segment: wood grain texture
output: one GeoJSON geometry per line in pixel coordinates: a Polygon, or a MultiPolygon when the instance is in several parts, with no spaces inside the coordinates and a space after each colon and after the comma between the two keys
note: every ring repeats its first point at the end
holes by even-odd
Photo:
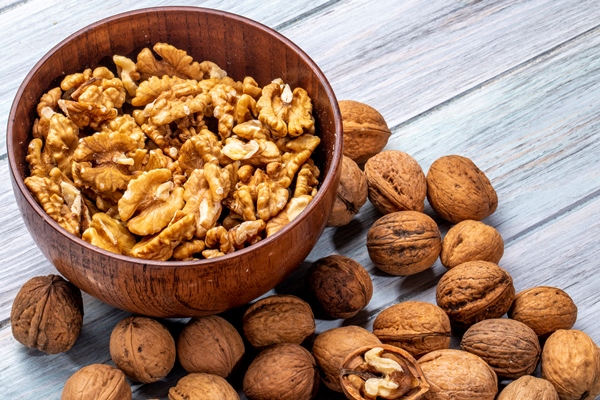
{"type": "MultiPolygon", "coordinates": [[[[528,0],[519,1],[419,0],[369,2],[367,1],[281,2],[278,8],[256,1],[239,2],[215,1],[200,4],[237,12],[277,28],[306,51],[324,71],[339,97],[367,102],[383,113],[393,132],[387,147],[404,151],[416,158],[425,172],[436,158],[450,153],[470,157],[490,178],[499,196],[498,210],[484,221],[496,227],[505,239],[506,249],[500,265],[512,275],[517,291],[540,285],[559,286],[573,298],[580,312],[574,327],[584,331],[600,344],[600,279],[598,275],[600,224],[600,39],[600,2],[589,0],[576,1],[528,0]]],[[[3,133],[0,151],[0,243],[0,350],[0,386],[8,399],[59,398],[65,380],[80,367],[95,362],[111,363],[108,353],[109,332],[120,319],[128,315],[84,294],[85,316],[83,334],[70,352],[51,357],[23,347],[12,338],[8,317],[15,292],[30,277],[56,271],[35,246],[17,210],[9,181],[3,133]]],[[[37,60],[65,35],[99,18],[122,11],[122,7],[143,7],[146,1],[128,6],[109,0],[103,10],[67,2],[31,0],[5,10],[0,5],[0,24],[3,28],[2,54],[8,63],[1,66],[4,78],[0,83],[0,132],[4,132],[10,103],[22,79],[37,60]],[[37,23],[27,26],[28,17],[37,23]]],[[[317,312],[317,333],[342,325],[357,324],[369,329],[379,311],[405,299],[435,302],[435,287],[445,269],[438,260],[431,269],[410,277],[393,277],[378,270],[369,259],[365,247],[367,230],[380,215],[368,202],[348,226],[326,229],[305,262],[271,293],[286,293],[306,297],[303,280],[307,267],[319,258],[335,253],[354,258],[371,273],[375,296],[364,310],[348,320],[326,318],[317,312]]],[[[134,399],[166,399],[168,389],[185,373],[178,365],[167,379],[150,385],[134,385],[134,399]]],[[[427,205],[425,211],[439,223],[443,234],[450,228],[427,205]]],[[[176,335],[185,320],[162,320],[176,335]]],[[[238,327],[244,308],[224,314],[238,327]]],[[[343,399],[342,395],[321,390],[318,399],[343,399]]],[[[238,373],[229,380],[240,389],[242,376],[238,373]]],[[[451,346],[458,348],[459,336],[455,332],[451,346]]],[[[256,353],[249,349],[247,361],[256,353]]]]}

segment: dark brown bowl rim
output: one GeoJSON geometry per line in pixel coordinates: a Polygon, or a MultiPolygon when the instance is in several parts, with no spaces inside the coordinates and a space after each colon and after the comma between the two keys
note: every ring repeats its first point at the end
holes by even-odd
{"type": "Polygon", "coordinates": [[[61,41],[45,54],[34,66],[25,77],[18,90],[12,103],[7,126],[7,150],[11,175],[20,191],[39,216],[43,218],[55,231],[91,251],[129,263],[142,264],[148,267],[200,267],[213,264],[220,263],[258,251],[277,239],[305,219],[310,212],[315,209],[328,188],[332,185],[335,175],[335,171],[339,168],[342,155],[342,119],[335,94],[324,74],[315,62],[299,47],[286,37],[268,26],[248,18],[229,12],[207,8],[190,6],[164,6],[143,8],[117,14],[97,21],[71,34],[61,41]],[[178,11],[201,12],[210,15],[222,17],[253,26],[270,34],[297,53],[312,70],[322,85],[328,98],[332,105],[334,114],[335,139],[334,152],[331,164],[325,178],[320,184],[316,197],[311,201],[305,210],[278,232],[249,247],[211,259],[203,259],[191,261],[160,261],[137,258],[113,253],[93,245],[76,236],[71,234],[63,228],[46,213],[33,197],[18,174],[17,164],[13,154],[15,145],[11,134],[16,116],[17,105],[25,89],[35,73],[44,63],[66,43],[90,29],[95,28],[108,22],[138,14],[157,12],[163,13],[171,11],[178,11]]]}

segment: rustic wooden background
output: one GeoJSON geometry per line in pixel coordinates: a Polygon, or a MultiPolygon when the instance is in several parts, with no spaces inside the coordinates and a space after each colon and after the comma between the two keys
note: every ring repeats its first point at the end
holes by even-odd
{"type": "MultiPolygon", "coordinates": [[[[408,152],[427,170],[434,160],[444,155],[458,154],[471,158],[490,178],[499,195],[499,209],[484,221],[500,230],[507,248],[500,264],[513,276],[517,291],[542,284],[563,288],[575,300],[580,312],[575,327],[584,331],[600,344],[600,245],[600,0],[385,0],[255,1],[116,1],[0,0],[0,216],[0,392],[9,399],[59,399],[65,380],[80,367],[93,363],[112,363],[108,351],[109,335],[116,322],[128,315],[86,295],[83,333],[73,348],[65,354],[48,355],[23,347],[12,338],[9,313],[17,291],[30,277],[57,272],[35,246],[20,217],[10,185],[5,140],[8,113],[15,94],[25,75],[48,50],[74,31],[105,17],[136,8],[164,5],[194,5],[225,10],[249,17],[276,29],[300,46],[316,61],[330,81],[338,98],[362,101],[380,110],[393,132],[387,147],[408,152]]],[[[380,216],[368,202],[349,226],[326,230],[304,264],[274,291],[302,296],[302,275],[310,263],[333,252],[351,257],[370,270],[376,293],[367,308],[350,320],[317,319],[317,333],[345,324],[358,324],[370,330],[374,317],[386,306],[409,299],[435,302],[436,283],[445,270],[438,261],[432,269],[412,277],[392,277],[378,271],[369,260],[365,246],[367,229],[380,216]]],[[[133,385],[135,399],[166,399],[168,390],[185,373],[178,365],[167,379],[150,385],[133,385]]],[[[185,320],[163,320],[175,333],[185,320]]],[[[323,389],[318,398],[340,398],[323,389]]],[[[235,321],[243,310],[234,310],[226,315],[235,321]]],[[[436,218],[444,234],[450,226],[436,218]]],[[[239,389],[240,373],[230,379],[239,389]]],[[[429,205],[424,212],[435,217],[429,205]]]]}

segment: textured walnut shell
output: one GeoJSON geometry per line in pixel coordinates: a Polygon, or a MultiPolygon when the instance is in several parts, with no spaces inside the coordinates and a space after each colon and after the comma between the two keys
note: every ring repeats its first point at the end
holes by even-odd
{"type": "Polygon", "coordinates": [[[455,223],[465,220],[481,220],[490,215],[496,210],[498,203],[497,195],[488,178],[470,159],[456,155],[440,157],[431,165],[427,175],[427,198],[433,209],[445,220],[455,223]]]}
{"type": "Polygon", "coordinates": [[[377,220],[369,230],[367,236],[367,248],[369,256],[375,266],[383,271],[393,275],[412,275],[423,271],[431,267],[438,258],[441,247],[441,236],[437,224],[426,214],[414,211],[400,211],[385,215],[377,220]]]}
{"type": "Polygon", "coordinates": [[[223,378],[217,375],[202,373],[193,373],[185,376],[178,381],[176,386],[169,389],[168,396],[168,400],[192,400],[196,399],[209,400],[239,400],[240,398],[235,389],[223,378]]]}
{"type": "Polygon", "coordinates": [[[558,329],[570,329],[574,324],[577,318],[577,307],[569,295],[564,291],[558,288],[546,286],[540,286],[521,291],[516,295],[512,305],[508,312],[509,317],[524,323],[534,330],[538,336],[545,338],[558,329]]]}
{"type": "Polygon", "coordinates": [[[248,368],[243,380],[243,391],[250,400],[278,400],[282,399],[309,400],[315,398],[319,385],[319,375],[316,363],[311,353],[299,345],[285,343],[272,346],[262,351],[253,361],[248,368]]]}
{"type": "Polygon", "coordinates": [[[381,151],[386,145],[391,133],[384,118],[377,110],[372,107],[360,102],[349,100],[341,100],[339,103],[343,126],[343,154],[353,160],[358,164],[364,164],[368,159],[381,151]]]}
{"type": "Polygon", "coordinates": [[[383,343],[399,347],[407,351],[415,358],[419,358],[425,354],[435,350],[446,349],[450,346],[451,329],[449,317],[443,310],[434,304],[418,301],[407,301],[388,307],[380,312],[373,323],[373,332],[383,343]]]}
{"type": "Polygon", "coordinates": [[[150,318],[142,317],[128,317],[117,323],[110,336],[110,355],[117,368],[121,369],[131,380],[143,383],[150,383],[160,380],[170,372],[174,365],[176,357],[175,342],[169,331],[159,322],[150,318]]]}
{"type": "Polygon", "coordinates": [[[327,226],[333,226],[337,227],[347,225],[366,202],[368,194],[368,188],[365,174],[356,163],[349,157],[343,156],[342,162],[340,182],[337,190],[337,194],[332,211],[327,222],[327,226]]]}
{"type": "Polygon", "coordinates": [[[468,220],[460,222],[449,229],[442,242],[440,257],[441,263],[447,268],[451,268],[464,262],[482,260],[498,264],[504,253],[504,242],[499,232],[494,228],[480,221],[468,220]]]}
{"type": "Polygon", "coordinates": [[[451,321],[459,327],[467,327],[477,322],[487,319],[498,318],[505,314],[511,306],[515,293],[512,277],[503,269],[493,263],[482,261],[473,261],[461,264],[451,269],[440,278],[436,291],[436,302],[448,315],[451,321]]]}
{"type": "Polygon", "coordinates": [[[327,314],[335,318],[349,318],[355,315],[367,305],[371,299],[373,292],[373,287],[371,277],[361,264],[348,257],[337,255],[331,255],[315,261],[306,272],[306,281],[309,289],[315,296],[320,305],[327,314]]]}
{"type": "Polygon", "coordinates": [[[381,345],[372,345],[359,348],[349,354],[344,360],[341,367],[340,384],[346,397],[353,400],[369,400],[373,398],[364,395],[364,381],[372,377],[377,377],[382,374],[365,360],[365,355],[368,351],[378,348],[383,350],[380,355],[381,358],[394,360],[400,366],[401,370],[395,371],[389,375],[392,381],[399,386],[383,398],[385,399],[400,400],[416,400],[421,398],[423,394],[429,390],[429,385],[425,378],[421,369],[414,357],[406,351],[398,347],[390,345],[383,344],[381,345]]]}
{"type": "Polygon", "coordinates": [[[550,335],[544,345],[541,360],[542,377],[552,383],[557,391],[561,400],[594,400],[600,393],[600,350],[591,338],[583,332],[578,330],[564,330],[560,329],[550,335]]]}
{"type": "Polygon", "coordinates": [[[461,343],[462,349],[478,356],[488,363],[498,376],[513,379],[533,373],[538,363],[541,352],[540,344],[537,336],[533,330],[521,322],[506,318],[483,320],[473,325],[464,333],[461,343]]]}
{"type": "Polygon", "coordinates": [[[263,348],[273,344],[284,343],[292,343],[299,344],[315,332],[315,322],[312,310],[308,303],[298,297],[290,295],[274,295],[259,300],[247,309],[242,319],[244,335],[251,345],[257,348],[263,348]]]}
{"type": "Polygon", "coordinates": [[[54,354],[67,351],[73,346],[81,331],[83,320],[83,305],[81,292],[76,286],[57,275],[49,275],[31,278],[20,289],[13,303],[11,313],[11,321],[12,333],[16,340],[28,347],[37,349],[50,354],[54,354]]]}
{"type": "Polygon", "coordinates": [[[423,356],[418,362],[430,386],[429,391],[423,395],[422,399],[427,400],[493,400],[497,394],[498,388],[497,376],[487,363],[477,356],[464,351],[452,349],[435,350],[423,356]]]}
{"type": "Polygon", "coordinates": [[[67,379],[61,395],[61,400],[132,400],[132,392],[123,372],[118,369],[105,364],[91,364],[80,369],[67,379]]]}
{"type": "Polygon", "coordinates": [[[555,388],[549,381],[529,375],[525,375],[507,385],[500,393],[497,398],[497,400],[529,400],[533,399],[538,400],[559,400],[558,394],[555,388]]]}
{"type": "Polygon", "coordinates": [[[240,361],[245,351],[243,339],[236,329],[226,320],[218,315],[194,318],[185,325],[178,338],[177,345],[177,353],[179,361],[184,369],[189,373],[200,372],[218,375],[225,378],[230,374],[240,361]]]}
{"type": "Polygon", "coordinates": [[[416,160],[406,153],[396,150],[389,150],[380,153],[369,159],[364,167],[368,188],[368,197],[377,210],[384,214],[399,211],[423,211],[425,198],[427,193],[427,184],[425,174],[416,160]]]}
{"type": "Polygon", "coordinates": [[[358,348],[371,345],[381,345],[381,341],[372,333],[361,327],[357,326],[349,325],[328,330],[318,335],[314,342],[312,351],[320,371],[321,378],[328,388],[338,392],[342,392],[339,377],[341,365],[346,356],[358,348]]]}

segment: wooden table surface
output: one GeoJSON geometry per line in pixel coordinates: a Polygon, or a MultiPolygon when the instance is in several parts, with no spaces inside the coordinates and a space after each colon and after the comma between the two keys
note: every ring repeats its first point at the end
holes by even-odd
{"type": "MultiPolygon", "coordinates": [[[[497,228],[505,240],[505,254],[499,264],[512,275],[517,291],[542,284],[563,288],[577,304],[579,313],[575,328],[583,330],[600,344],[600,27],[600,0],[380,0],[258,1],[116,1],[0,0],[0,210],[0,334],[0,394],[7,399],[59,399],[65,380],[78,369],[90,363],[111,363],[108,348],[109,334],[117,321],[128,315],[84,294],[85,314],[83,332],[74,347],[65,354],[49,355],[21,346],[11,335],[10,310],[17,291],[30,277],[57,272],[35,246],[19,214],[9,180],[5,140],[8,114],[15,94],[26,74],[46,52],[70,34],[97,20],[126,10],[161,5],[194,5],[230,11],[264,23],[290,38],[313,58],[331,82],[338,98],[362,101],[381,111],[393,133],[386,148],[406,151],[418,161],[425,172],[438,157],[456,153],[470,158],[488,175],[500,198],[497,211],[483,221],[497,228]]],[[[348,320],[317,319],[317,333],[339,325],[356,324],[370,329],[377,313],[392,304],[411,299],[435,302],[436,283],[445,270],[438,260],[431,270],[409,277],[392,277],[377,270],[368,257],[365,244],[367,230],[380,215],[368,202],[349,225],[337,229],[327,228],[307,260],[273,292],[302,295],[302,278],[308,264],[333,252],[353,258],[370,271],[376,291],[370,303],[359,315],[348,320]]],[[[166,399],[168,388],[186,373],[178,365],[166,379],[150,385],[132,384],[135,399],[166,399]]],[[[444,235],[450,225],[439,220],[427,204],[425,212],[437,219],[444,235]]],[[[163,322],[176,331],[186,320],[168,320],[163,322]]],[[[340,398],[323,389],[318,398],[340,398]]],[[[230,380],[239,389],[241,378],[239,373],[230,380]]],[[[235,310],[228,317],[240,317],[235,310]]]]}

